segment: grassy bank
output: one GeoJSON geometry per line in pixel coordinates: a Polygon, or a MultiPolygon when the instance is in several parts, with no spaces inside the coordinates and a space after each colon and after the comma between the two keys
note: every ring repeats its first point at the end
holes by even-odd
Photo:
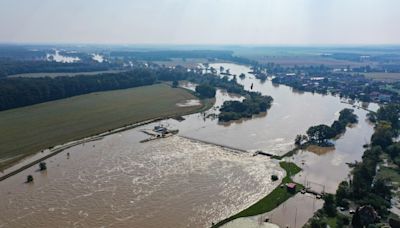
{"type": "MultiPolygon", "coordinates": [[[[293,196],[303,188],[303,186],[297,183],[296,191],[295,193],[291,193],[286,190],[286,187],[279,186],[276,188],[269,194],[248,208],[226,219],[221,221],[212,227],[219,227],[235,219],[242,217],[246,217],[253,216],[271,211],[272,210],[277,207],[288,199],[293,196]]],[[[293,182],[294,181],[290,178],[302,170],[296,164],[288,162],[279,162],[280,166],[286,171],[286,176],[282,180],[282,184],[293,182]]]]}
{"type": "Polygon", "coordinates": [[[194,95],[189,93],[185,90],[177,88],[173,88],[164,84],[156,84],[156,85],[140,87],[130,89],[93,93],[16,109],[9,110],[0,112],[0,169],[3,169],[13,163],[28,155],[49,147],[57,145],[124,126],[133,123],[159,117],[163,117],[186,114],[200,111],[212,106],[213,100],[204,101],[202,106],[188,107],[179,107],[175,104],[190,99],[197,99],[194,95]]]}

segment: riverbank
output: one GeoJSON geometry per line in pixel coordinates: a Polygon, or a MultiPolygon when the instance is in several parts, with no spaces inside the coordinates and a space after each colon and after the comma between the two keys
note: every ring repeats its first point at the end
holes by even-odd
{"type": "Polygon", "coordinates": [[[287,190],[285,184],[291,183],[293,182],[292,177],[293,176],[301,171],[299,167],[293,163],[287,162],[280,162],[280,167],[286,171],[286,176],[282,180],[280,185],[276,188],[269,194],[248,208],[230,217],[219,222],[211,227],[215,228],[220,227],[225,224],[238,218],[244,217],[248,217],[257,215],[265,213],[270,211],[277,207],[291,197],[292,197],[299,192],[305,187],[300,184],[296,183],[295,191],[291,192],[287,190]]]}
{"type": "Polygon", "coordinates": [[[213,106],[215,100],[211,99],[202,101],[201,105],[180,107],[175,104],[189,100],[198,99],[194,95],[181,88],[173,88],[164,84],[153,85],[129,89],[94,93],[45,103],[6,111],[0,112],[0,126],[2,133],[0,139],[0,170],[6,169],[26,157],[42,150],[73,141],[111,131],[115,129],[127,127],[133,124],[158,118],[167,118],[205,111],[213,106]]]}

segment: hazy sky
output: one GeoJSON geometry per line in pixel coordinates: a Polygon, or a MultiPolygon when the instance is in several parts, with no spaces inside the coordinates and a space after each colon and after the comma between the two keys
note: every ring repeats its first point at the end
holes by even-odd
{"type": "Polygon", "coordinates": [[[140,44],[289,44],[293,45],[322,44],[400,44],[400,0],[139,0],[0,0],[0,42],[107,43],[140,44]]]}

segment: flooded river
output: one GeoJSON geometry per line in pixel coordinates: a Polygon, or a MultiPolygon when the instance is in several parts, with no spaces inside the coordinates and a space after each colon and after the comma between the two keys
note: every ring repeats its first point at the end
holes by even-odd
{"type": "Polygon", "coordinates": [[[205,227],[210,226],[212,221],[216,221],[248,206],[275,187],[269,179],[272,172],[282,177],[285,173],[276,169],[277,164],[246,154],[240,154],[214,146],[191,141],[177,136],[145,143],[137,143],[146,137],[136,129],[109,136],[100,141],[87,143],[66,150],[71,156],[62,153],[48,160],[48,171],[41,173],[36,171],[36,166],[2,182],[0,189],[0,227],[205,227]],[[33,184],[23,184],[27,174],[33,174],[35,179],[33,184]]]}
{"type": "MultiPolygon", "coordinates": [[[[337,97],[297,92],[286,86],[273,85],[269,80],[262,82],[247,73],[251,69],[240,65],[224,63],[211,65],[218,70],[221,65],[234,74],[246,73],[246,79],[236,79],[249,90],[253,82],[254,90],[274,97],[273,107],[265,114],[251,119],[220,125],[217,120],[206,116],[216,112],[223,101],[243,98],[218,90],[215,107],[207,112],[185,116],[185,121],[167,120],[162,122],[180,130],[179,136],[143,143],[138,142],[147,137],[139,129],[151,128],[156,124],[151,124],[127,131],[108,136],[100,140],[75,146],[47,160],[48,171],[44,173],[36,172],[37,167],[33,167],[0,183],[0,227],[27,227],[31,226],[58,227],[206,227],[247,207],[270,192],[277,185],[270,182],[270,174],[276,174],[282,178],[284,174],[275,161],[263,156],[254,157],[249,153],[238,153],[214,145],[186,139],[181,136],[232,147],[251,152],[259,150],[279,155],[283,154],[292,148],[294,139],[297,134],[304,134],[310,125],[323,124],[330,124],[337,118],[340,109],[352,107],[344,103],[337,97]],[[24,184],[27,174],[33,174],[35,181],[31,184],[24,184]]],[[[335,149],[321,153],[302,151],[289,160],[295,162],[305,170],[296,177],[296,181],[330,192],[334,192],[338,183],[347,177],[349,169],[345,163],[360,160],[363,150],[362,145],[369,141],[373,128],[364,120],[367,112],[362,109],[355,109],[356,113],[359,117],[359,123],[352,128],[348,128],[345,134],[335,142],[335,149]]],[[[368,109],[376,110],[378,106],[371,104],[368,109]]],[[[196,104],[196,101],[189,101],[181,105],[196,104]]],[[[275,218],[282,218],[279,213],[275,213],[275,218]]]]}

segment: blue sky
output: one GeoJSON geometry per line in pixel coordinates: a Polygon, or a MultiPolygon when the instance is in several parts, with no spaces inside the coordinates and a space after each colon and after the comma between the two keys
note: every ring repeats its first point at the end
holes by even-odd
{"type": "Polygon", "coordinates": [[[400,21],[400,0],[394,0],[140,0],[0,0],[0,42],[79,43],[134,44],[237,44],[294,45],[347,44],[400,44],[400,32],[398,28],[400,21]]]}

